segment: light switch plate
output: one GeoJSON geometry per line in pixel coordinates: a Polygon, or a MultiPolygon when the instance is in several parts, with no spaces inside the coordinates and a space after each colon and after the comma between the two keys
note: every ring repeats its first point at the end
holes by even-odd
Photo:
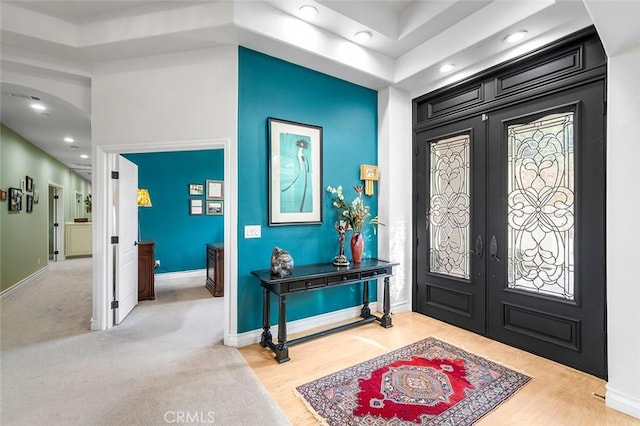
{"type": "Polygon", "coordinates": [[[248,225],[244,226],[244,235],[245,239],[254,238],[261,238],[261,226],[259,225],[248,225]]]}

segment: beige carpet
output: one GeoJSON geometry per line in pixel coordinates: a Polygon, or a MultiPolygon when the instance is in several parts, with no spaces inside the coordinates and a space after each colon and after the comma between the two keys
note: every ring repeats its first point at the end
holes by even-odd
{"type": "Polygon", "coordinates": [[[156,301],[142,301],[121,325],[105,332],[88,332],[91,309],[91,259],[75,259],[53,264],[30,284],[0,301],[1,358],[0,425],[158,425],[167,424],[266,425],[288,425],[288,421],[256,378],[236,349],[223,346],[223,298],[211,298],[203,284],[204,278],[156,280],[156,301]]]}

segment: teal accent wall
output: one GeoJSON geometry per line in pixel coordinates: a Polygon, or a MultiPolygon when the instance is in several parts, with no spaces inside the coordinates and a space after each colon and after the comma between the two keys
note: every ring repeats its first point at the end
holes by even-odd
{"type": "Polygon", "coordinates": [[[201,199],[206,208],[206,180],[224,180],[224,150],[205,150],[203,151],[190,151],[128,154],[122,155],[138,166],[138,186],[149,190],[153,207],[139,207],[139,220],[141,240],[155,240],[155,258],[160,261],[160,267],[155,270],[159,274],[164,273],[202,269],[206,268],[206,254],[205,243],[224,242],[224,215],[189,215],[189,204],[191,199],[201,199]],[[205,189],[204,195],[199,196],[189,195],[188,187],[191,183],[202,184],[205,189]]]}
{"type": "MultiPolygon", "coordinates": [[[[271,251],[276,245],[289,251],[297,264],[331,262],[338,251],[337,233],[334,227],[336,215],[325,187],[342,185],[348,198],[357,195],[350,187],[359,184],[359,164],[377,164],[377,92],[245,48],[239,47],[238,155],[238,333],[262,328],[262,291],[257,281],[249,271],[269,268],[271,251]],[[323,127],[323,223],[319,225],[268,226],[268,148],[267,117],[314,125],[323,127]],[[244,239],[244,225],[262,225],[261,239],[244,239]]],[[[296,320],[358,305],[362,299],[362,285],[352,285],[288,296],[287,302],[287,320],[296,320]]],[[[365,258],[377,257],[377,239],[369,226],[365,233],[365,258]]],[[[377,197],[365,197],[374,217],[377,213],[377,197]]],[[[275,296],[272,300],[272,323],[276,323],[277,307],[275,296]]],[[[376,296],[375,286],[371,284],[372,301],[376,296]]]]}
{"type": "MultiPolygon", "coordinates": [[[[26,213],[26,194],[34,195],[34,192],[23,192],[22,210],[18,212],[9,212],[8,208],[9,200],[0,203],[0,290],[4,291],[42,269],[48,264],[49,243],[49,183],[55,183],[63,188],[62,196],[64,205],[64,222],[73,222],[76,211],[76,191],[85,197],[91,193],[91,186],[89,182],[6,126],[1,124],[0,139],[0,188],[8,192],[9,187],[20,188],[20,182],[28,176],[33,179],[34,188],[39,194],[39,202],[34,204],[32,213],[26,213]]],[[[91,214],[83,210],[83,217],[91,218],[91,214]]],[[[62,253],[65,247],[59,247],[62,253]]]]}

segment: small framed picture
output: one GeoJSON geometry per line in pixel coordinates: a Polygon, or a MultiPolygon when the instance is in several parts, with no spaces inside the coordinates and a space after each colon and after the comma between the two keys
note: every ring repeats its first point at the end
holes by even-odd
{"type": "Polygon", "coordinates": [[[32,192],[33,190],[33,180],[30,176],[26,176],[26,192],[32,192]]]}
{"type": "Polygon", "coordinates": [[[190,215],[202,215],[203,213],[203,200],[199,199],[191,199],[190,202],[190,215]]]}
{"type": "Polygon", "coordinates": [[[6,201],[7,199],[7,192],[3,190],[0,190],[0,201],[6,201]]]}
{"type": "Polygon", "coordinates": [[[189,184],[189,195],[203,195],[203,189],[204,189],[202,184],[189,184]]]}
{"type": "Polygon", "coordinates": [[[206,214],[209,215],[222,215],[223,213],[223,201],[207,201],[206,207],[207,205],[206,214]]]}
{"type": "Polygon", "coordinates": [[[223,181],[213,180],[206,180],[206,198],[208,199],[219,200],[223,199],[223,181]]]}
{"type": "Polygon", "coordinates": [[[26,196],[26,212],[28,213],[32,213],[33,211],[33,206],[34,200],[32,195],[28,194],[26,196]]]}
{"type": "Polygon", "coordinates": [[[22,198],[23,192],[18,188],[9,188],[9,206],[8,204],[9,211],[21,211],[22,207],[22,198]]]}

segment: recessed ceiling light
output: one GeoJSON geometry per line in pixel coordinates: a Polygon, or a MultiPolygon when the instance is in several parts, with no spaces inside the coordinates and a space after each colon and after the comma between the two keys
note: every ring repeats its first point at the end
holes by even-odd
{"type": "Polygon", "coordinates": [[[73,141],[75,140],[71,137],[64,137],[64,142],[71,143],[75,142],[73,141]]]}
{"type": "Polygon", "coordinates": [[[456,68],[456,65],[451,63],[449,63],[441,66],[439,70],[440,72],[445,73],[451,71],[456,68]]]}
{"type": "Polygon", "coordinates": [[[84,159],[88,159],[90,157],[86,154],[82,154],[80,157],[84,159]]]}
{"type": "Polygon", "coordinates": [[[508,35],[504,40],[505,42],[510,43],[515,43],[523,39],[527,36],[528,32],[526,30],[522,30],[508,35]]]}
{"type": "Polygon", "coordinates": [[[309,5],[304,5],[299,8],[299,14],[303,19],[308,20],[312,19],[318,14],[318,10],[313,6],[309,5]]]}
{"type": "Polygon", "coordinates": [[[37,103],[34,103],[30,104],[30,106],[31,108],[37,111],[42,111],[46,110],[46,108],[43,104],[37,103]]]}
{"type": "Polygon", "coordinates": [[[367,31],[358,31],[354,36],[355,41],[359,43],[365,43],[370,40],[372,36],[371,32],[367,31]]]}

